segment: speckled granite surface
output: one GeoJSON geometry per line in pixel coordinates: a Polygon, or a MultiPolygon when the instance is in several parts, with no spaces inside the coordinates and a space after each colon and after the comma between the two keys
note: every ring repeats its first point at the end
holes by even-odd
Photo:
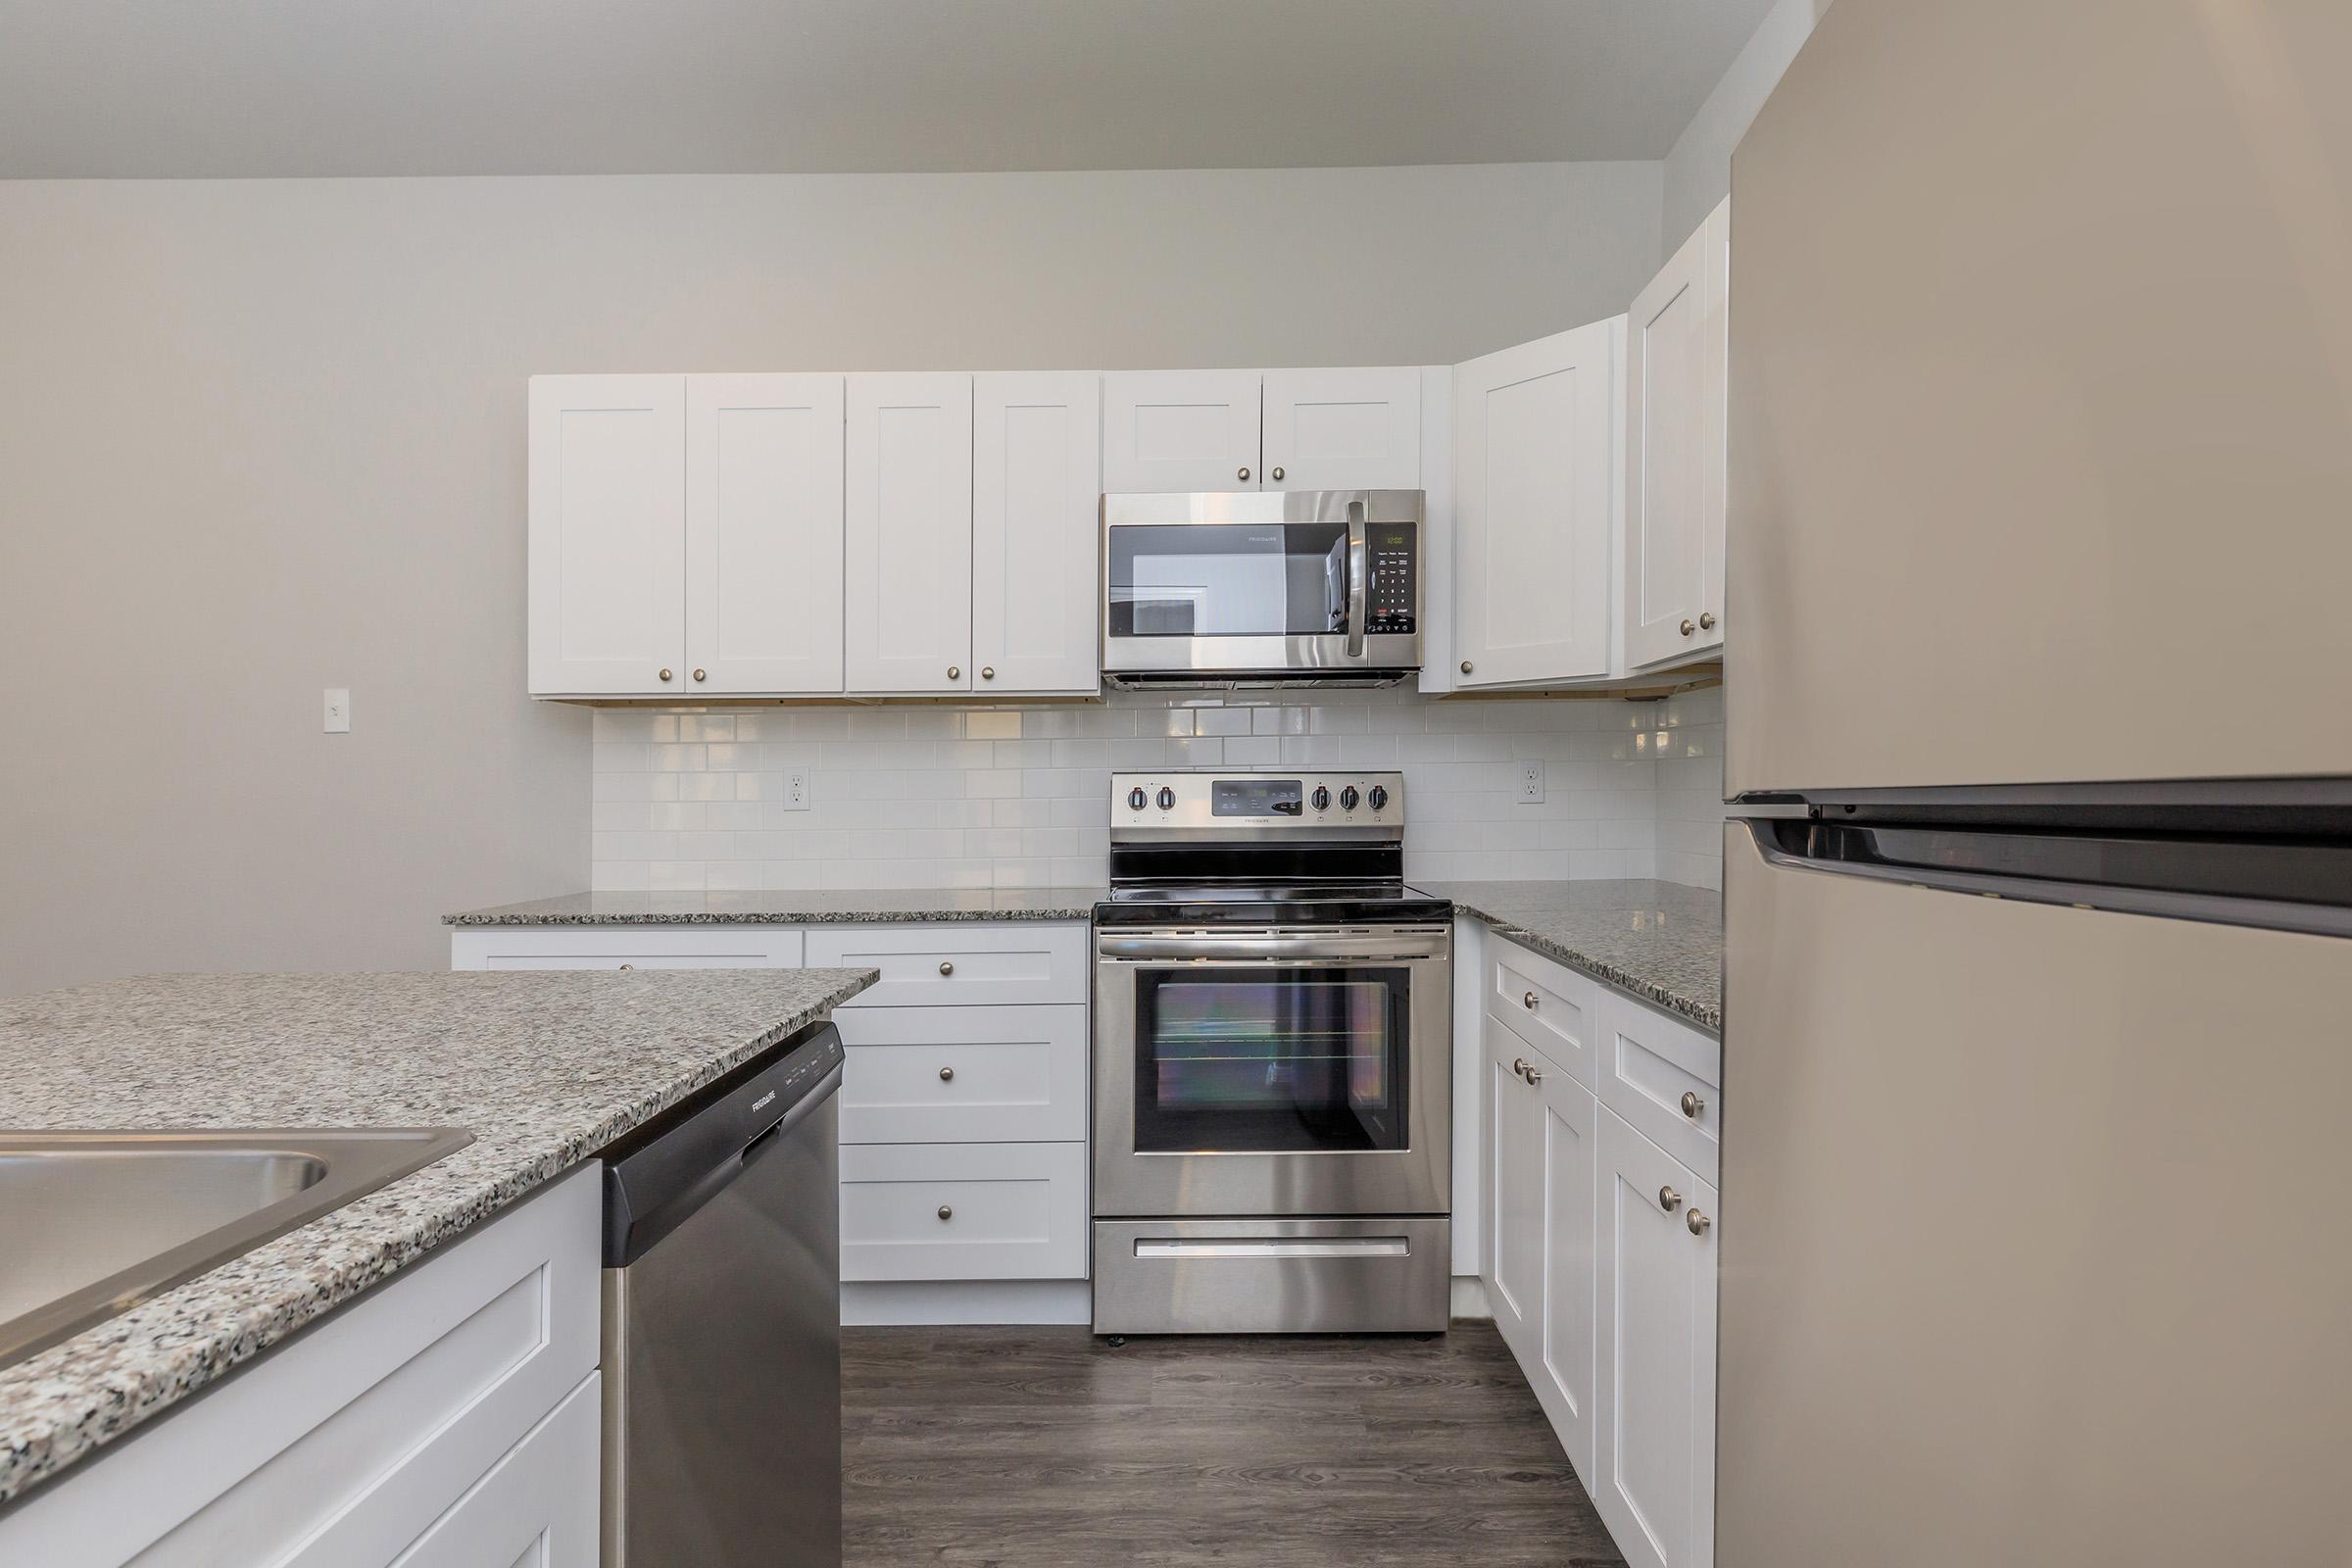
{"type": "Polygon", "coordinates": [[[1720,1034],[1724,932],[1720,892],[1656,880],[1415,882],[1424,891],[1446,899],[1525,945],[1720,1034]]]}
{"type": "Polygon", "coordinates": [[[443,923],[453,926],[608,926],[734,923],[761,924],[880,923],[1091,919],[1094,904],[1108,896],[1106,887],[810,891],[737,891],[693,893],[588,892],[447,914],[443,923]]]}
{"type": "Polygon", "coordinates": [[[458,1152],[0,1373],[0,1502],[126,1432],[547,1181],[874,981],[872,969],[152,976],[0,1001],[0,1128],[456,1126],[476,1138],[458,1152]]]}

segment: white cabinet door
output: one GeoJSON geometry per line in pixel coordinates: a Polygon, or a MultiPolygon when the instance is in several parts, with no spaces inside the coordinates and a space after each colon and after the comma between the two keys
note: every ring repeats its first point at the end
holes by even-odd
{"type": "Polygon", "coordinates": [[[1179,492],[1252,489],[1259,487],[1260,377],[1256,370],[1162,370],[1108,373],[1103,378],[1103,489],[1112,492],[1179,492]]]}
{"type": "Polygon", "coordinates": [[[1597,1102],[1592,1089],[1543,1063],[1539,1092],[1543,1110],[1543,1293],[1537,1358],[1523,1368],[1579,1476],[1589,1482],[1594,1473],[1595,1296],[1594,1214],[1597,1102]]]}
{"type": "Polygon", "coordinates": [[[693,696],[837,693],[843,689],[842,639],[843,492],[843,382],[837,374],[713,374],[689,376],[686,386],[686,518],[687,665],[684,687],[693,696]]]}
{"type": "Polygon", "coordinates": [[[1456,621],[1457,686],[1553,682],[1608,676],[1611,670],[1611,617],[1618,595],[1611,572],[1619,461],[1615,431],[1625,318],[1620,316],[1456,366],[1456,621]]]}
{"type": "Polygon", "coordinates": [[[1638,296],[1630,312],[1626,378],[1626,649],[1628,665],[1639,668],[1681,661],[1721,646],[1725,488],[1727,200],[1638,296]]]}
{"type": "Polygon", "coordinates": [[[957,693],[971,688],[972,378],[966,373],[856,374],[848,379],[846,507],[845,677],[848,690],[861,693],[957,693]]]}
{"type": "Polygon", "coordinates": [[[1101,380],[1093,373],[988,373],[973,378],[972,642],[976,692],[1009,694],[1095,694],[1101,685],[1098,632],[1101,467],[1101,380]]]}
{"type": "Polygon", "coordinates": [[[1716,1192],[1604,1107],[1597,1114],[1598,1183],[1596,1210],[1598,1373],[1595,1399],[1595,1472],[1589,1490],[1621,1551],[1634,1568],[1707,1568],[1713,1556],[1717,1253],[1716,1192]]]}
{"type": "MultiPolygon", "coordinates": [[[[593,1373],[442,1517],[389,1563],[391,1568],[470,1568],[474,1565],[526,1565],[530,1568],[595,1568],[601,1559],[600,1487],[602,1424],[601,1373],[593,1373]]],[[[309,1568],[299,1558],[287,1568],[309,1568]]]]}
{"type": "Polygon", "coordinates": [[[1498,1332],[1526,1369],[1539,1362],[1543,1305],[1544,1114],[1541,1096],[1522,1076],[1531,1049],[1491,1017],[1482,1020],[1487,1180],[1483,1184],[1488,1232],[1485,1253],[1485,1282],[1498,1332]]]}
{"type": "Polygon", "coordinates": [[[531,377],[528,394],[528,687],[532,695],[674,694],[685,674],[684,518],[684,377],[673,375],[551,375],[531,377]]]}
{"type": "Polygon", "coordinates": [[[1262,378],[1262,454],[1265,487],[1293,490],[1345,489],[1421,489],[1421,368],[1410,367],[1266,370],[1262,378]]]}

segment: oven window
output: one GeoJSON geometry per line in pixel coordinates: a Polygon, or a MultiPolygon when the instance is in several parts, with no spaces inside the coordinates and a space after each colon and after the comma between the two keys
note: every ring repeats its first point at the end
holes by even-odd
{"type": "Polygon", "coordinates": [[[1316,968],[1281,970],[1141,971],[1138,976],[1136,1143],[1137,1152],[1291,1152],[1402,1150],[1406,1145],[1408,980],[1403,968],[1316,968]]]}
{"type": "Polygon", "coordinates": [[[1108,631],[1121,637],[1298,636],[1344,633],[1348,630],[1347,531],[1339,524],[1270,524],[1121,525],[1108,530],[1108,631]]]}

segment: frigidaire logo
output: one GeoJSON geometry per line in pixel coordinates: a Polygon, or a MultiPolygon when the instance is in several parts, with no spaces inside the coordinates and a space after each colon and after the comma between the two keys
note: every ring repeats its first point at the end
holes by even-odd
{"type": "Polygon", "coordinates": [[[756,1111],[762,1108],[776,1098],[778,1091],[770,1091],[767,1095],[755,1102],[751,1108],[756,1111]]]}

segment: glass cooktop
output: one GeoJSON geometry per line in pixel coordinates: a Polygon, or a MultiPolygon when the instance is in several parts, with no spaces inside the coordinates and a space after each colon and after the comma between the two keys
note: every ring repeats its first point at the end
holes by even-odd
{"type": "Polygon", "coordinates": [[[1113,889],[1110,899],[1096,906],[1097,924],[1160,924],[1176,919],[1203,923],[1314,924],[1444,920],[1451,915],[1450,902],[1420,893],[1400,882],[1248,882],[1126,884],[1113,889]]]}

